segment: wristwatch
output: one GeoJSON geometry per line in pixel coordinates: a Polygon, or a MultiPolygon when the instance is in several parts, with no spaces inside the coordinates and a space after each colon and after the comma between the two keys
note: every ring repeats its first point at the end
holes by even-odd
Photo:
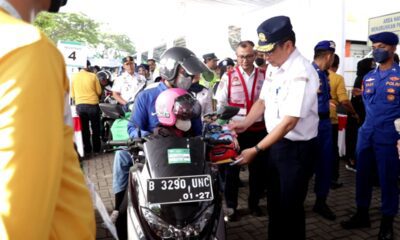
{"type": "Polygon", "coordinates": [[[256,151],[257,154],[263,151],[263,149],[259,148],[258,145],[255,145],[254,147],[256,151]]]}

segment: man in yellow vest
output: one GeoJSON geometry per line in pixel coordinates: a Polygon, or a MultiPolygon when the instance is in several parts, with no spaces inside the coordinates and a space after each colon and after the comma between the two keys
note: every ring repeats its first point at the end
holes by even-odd
{"type": "Polygon", "coordinates": [[[73,145],[73,136],[72,121],[68,102],[69,82],[67,78],[64,59],[53,43],[41,32],[28,23],[41,11],[57,12],[60,6],[64,6],[67,0],[0,0],[0,33],[1,37],[0,54],[0,151],[0,239],[33,239],[37,240],[54,239],[95,239],[95,224],[93,207],[73,145]]]}
{"type": "MultiPolygon", "coordinates": [[[[223,76],[218,86],[215,98],[218,103],[218,108],[225,105],[240,107],[240,112],[232,119],[238,121],[243,120],[252,107],[253,103],[258,100],[265,77],[265,71],[259,69],[254,66],[254,62],[256,55],[254,49],[254,43],[250,41],[243,41],[238,44],[236,51],[238,66],[223,76]]],[[[265,177],[265,153],[260,153],[256,158],[249,166],[249,192],[248,205],[250,212],[254,215],[259,216],[263,214],[258,204],[259,200],[264,192],[266,180],[265,177]]],[[[227,207],[233,209],[231,214],[227,219],[233,221],[237,219],[237,205],[240,166],[227,166],[221,174],[225,174],[226,183],[224,191],[227,207]]],[[[255,145],[266,136],[265,124],[262,117],[244,132],[238,135],[239,146],[242,150],[255,145]]]]}
{"type": "Polygon", "coordinates": [[[202,73],[200,80],[200,84],[209,89],[210,90],[212,90],[214,85],[215,84],[220,80],[218,74],[215,72],[218,66],[218,64],[217,64],[219,60],[217,56],[213,53],[207,53],[209,54],[204,54],[203,57],[205,65],[212,71],[213,75],[213,77],[211,81],[206,81],[202,73]]]}

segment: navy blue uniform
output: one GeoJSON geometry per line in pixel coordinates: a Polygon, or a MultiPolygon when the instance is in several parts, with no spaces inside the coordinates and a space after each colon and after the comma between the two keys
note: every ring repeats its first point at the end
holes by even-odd
{"type": "Polygon", "coordinates": [[[399,175],[399,171],[400,163],[396,145],[399,135],[396,131],[394,125],[394,120],[400,117],[400,67],[395,64],[389,69],[383,72],[378,68],[372,71],[365,76],[363,82],[363,97],[366,113],[366,118],[364,123],[359,130],[357,147],[356,151],[357,159],[356,203],[358,207],[369,207],[371,199],[372,187],[371,171],[376,164],[377,166],[381,189],[382,214],[388,216],[393,216],[397,214],[399,202],[399,192],[397,184],[397,179],[399,175]]]}
{"type": "Polygon", "coordinates": [[[329,111],[330,89],[329,80],[326,72],[321,70],[314,62],[313,65],[317,72],[319,77],[320,82],[320,86],[318,92],[318,111],[319,117],[318,134],[317,138],[319,147],[318,158],[316,162],[315,176],[315,188],[314,190],[318,198],[319,197],[326,198],[329,192],[331,182],[332,168],[333,164],[332,151],[332,125],[329,116],[329,111]]]}

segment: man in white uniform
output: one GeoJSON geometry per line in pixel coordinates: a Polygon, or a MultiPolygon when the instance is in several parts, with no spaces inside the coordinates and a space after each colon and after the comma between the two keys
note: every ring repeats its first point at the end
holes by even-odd
{"type": "Polygon", "coordinates": [[[122,59],[124,71],[120,76],[115,79],[112,89],[113,94],[113,98],[119,102],[123,107],[124,111],[129,111],[129,104],[133,102],[136,96],[140,91],[144,89],[146,85],[146,81],[145,77],[134,72],[135,67],[134,65],[134,61],[133,57],[129,56],[122,59]]]}
{"type": "Polygon", "coordinates": [[[319,83],[317,74],[309,61],[302,56],[295,46],[295,37],[289,17],[277,16],[263,22],[257,29],[259,40],[257,50],[265,53],[265,60],[270,63],[266,73],[266,78],[258,101],[254,103],[250,112],[242,122],[233,123],[231,127],[238,132],[243,132],[264,114],[265,124],[269,134],[253,147],[242,150],[241,155],[236,159],[241,160],[239,164],[248,164],[255,158],[258,153],[267,149],[269,153],[267,160],[267,194],[269,218],[269,225],[268,236],[270,240],[279,239],[306,239],[305,232],[305,225],[304,202],[306,196],[309,180],[314,170],[316,142],[319,117],[317,107],[318,103],[317,94],[319,83]]]}

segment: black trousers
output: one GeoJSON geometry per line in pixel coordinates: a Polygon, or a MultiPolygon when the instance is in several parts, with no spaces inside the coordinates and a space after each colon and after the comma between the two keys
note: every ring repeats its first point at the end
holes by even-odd
{"type": "Polygon", "coordinates": [[[97,153],[101,151],[100,128],[100,109],[98,105],[84,104],[80,104],[76,106],[77,115],[79,115],[82,127],[82,134],[84,149],[85,154],[89,154],[93,151],[97,153]],[[92,146],[93,143],[93,148],[92,146]]]}
{"type": "Polygon", "coordinates": [[[360,123],[357,123],[356,119],[352,118],[354,117],[349,116],[347,120],[346,135],[346,159],[349,160],[349,159],[356,160],[356,156],[355,151],[356,153],[356,147],[358,139],[358,130],[361,125],[360,123]]]}
{"type": "MultiPolygon", "coordinates": [[[[248,205],[249,209],[253,209],[257,207],[259,203],[259,201],[262,197],[266,187],[266,159],[268,153],[264,152],[258,154],[256,158],[249,164],[249,190],[248,205]]],[[[236,209],[238,204],[238,196],[240,180],[239,177],[240,171],[240,167],[236,165],[232,166],[226,164],[220,167],[222,176],[225,176],[225,185],[224,189],[225,199],[227,207],[231,208],[236,209]]],[[[263,131],[255,132],[251,132],[247,131],[238,135],[238,141],[242,150],[248,148],[253,147],[261,141],[267,134],[265,130],[263,131]]]]}
{"type": "Polygon", "coordinates": [[[333,152],[332,159],[333,166],[332,167],[332,180],[333,182],[337,182],[339,178],[340,159],[339,157],[338,138],[338,124],[332,124],[332,144],[333,142],[332,148],[333,152]]]}
{"type": "Polygon", "coordinates": [[[280,140],[270,148],[269,153],[267,169],[267,196],[269,219],[268,236],[270,240],[279,240],[294,239],[298,240],[305,239],[305,222],[304,203],[308,188],[308,184],[314,169],[317,156],[317,138],[307,141],[292,141],[285,139],[280,140]]]}

